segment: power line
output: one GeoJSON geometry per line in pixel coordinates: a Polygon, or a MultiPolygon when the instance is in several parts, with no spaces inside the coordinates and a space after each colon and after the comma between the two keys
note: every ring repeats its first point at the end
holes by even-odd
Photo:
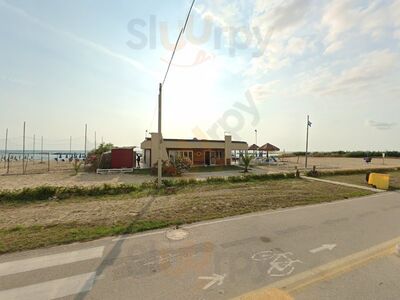
{"type": "Polygon", "coordinates": [[[174,57],[179,43],[182,36],[186,29],[187,24],[191,14],[194,4],[196,0],[193,0],[190,8],[188,14],[187,14],[185,23],[183,27],[180,31],[179,35],[175,44],[173,52],[171,57],[163,80],[162,85],[164,85],[168,74],[174,57]]]}
{"type": "Polygon", "coordinates": [[[195,0],[193,0],[191,6],[187,15],[185,23],[182,29],[181,29],[178,37],[172,54],[162,83],[159,84],[158,105],[158,154],[157,165],[158,163],[157,170],[157,181],[158,187],[161,187],[162,183],[162,126],[162,90],[167,78],[169,71],[177,49],[178,45],[183,34],[184,33],[194,5],[195,0]]]}

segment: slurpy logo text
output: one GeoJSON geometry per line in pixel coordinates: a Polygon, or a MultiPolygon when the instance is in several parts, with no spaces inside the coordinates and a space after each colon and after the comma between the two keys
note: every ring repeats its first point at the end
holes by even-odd
{"type": "MultiPolygon", "coordinates": [[[[259,27],[247,27],[245,26],[239,27],[214,25],[216,24],[211,17],[200,18],[201,21],[196,24],[193,18],[190,19],[184,33],[185,37],[178,46],[177,50],[182,50],[190,44],[200,49],[206,45],[215,50],[226,50],[231,57],[237,55],[238,51],[249,50],[253,57],[258,57],[264,54],[267,47],[272,31],[263,34],[259,27]]],[[[153,50],[160,45],[167,50],[172,51],[175,45],[177,30],[172,28],[167,22],[158,22],[156,15],[150,15],[149,20],[137,19],[132,19],[127,26],[128,31],[132,37],[127,43],[128,47],[134,50],[142,50],[147,48],[153,50]]],[[[198,50],[197,56],[194,63],[192,61],[191,65],[198,64],[210,59],[213,55],[208,54],[203,50],[198,50]]]]}

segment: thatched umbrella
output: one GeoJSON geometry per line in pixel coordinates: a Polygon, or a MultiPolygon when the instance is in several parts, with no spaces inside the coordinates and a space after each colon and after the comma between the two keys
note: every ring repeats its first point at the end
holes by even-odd
{"type": "Polygon", "coordinates": [[[274,152],[279,151],[281,150],[277,147],[269,143],[268,143],[264,145],[259,148],[260,152],[261,151],[267,152],[267,159],[269,156],[269,152],[274,152]]]}
{"type": "Polygon", "coordinates": [[[255,144],[251,145],[248,149],[249,151],[253,151],[254,156],[256,152],[258,149],[259,151],[259,146],[258,146],[255,144]]]}

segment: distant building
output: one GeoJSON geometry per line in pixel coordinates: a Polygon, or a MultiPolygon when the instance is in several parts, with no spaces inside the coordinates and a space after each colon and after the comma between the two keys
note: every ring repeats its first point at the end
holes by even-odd
{"type": "MultiPolygon", "coordinates": [[[[231,165],[232,161],[232,153],[238,151],[242,153],[248,151],[248,145],[246,142],[236,141],[232,141],[231,136],[225,136],[225,140],[174,139],[163,139],[162,148],[162,160],[175,160],[176,157],[187,157],[192,161],[194,166],[206,166],[227,165],[231,165]]],[[[158,133],[152,133],[150,138],[145,138],[147,139],[140,144],[143,151],[143,162],[146,167],[152,167],[157,163],[159,150],[158,149],[158,143],[159,137],[158,133]]]]}

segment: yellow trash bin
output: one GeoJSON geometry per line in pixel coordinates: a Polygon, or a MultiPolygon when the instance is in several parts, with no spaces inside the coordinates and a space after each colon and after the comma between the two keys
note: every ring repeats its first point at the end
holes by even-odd
{"type": "Polygon", "coordinates": [[[371,173],[369,177],[369,179],[368,184],[372,185],[379,189],[383,190],[387,190],[389,189],[390,181],[390,176],[386,174],[371,173]]]}

